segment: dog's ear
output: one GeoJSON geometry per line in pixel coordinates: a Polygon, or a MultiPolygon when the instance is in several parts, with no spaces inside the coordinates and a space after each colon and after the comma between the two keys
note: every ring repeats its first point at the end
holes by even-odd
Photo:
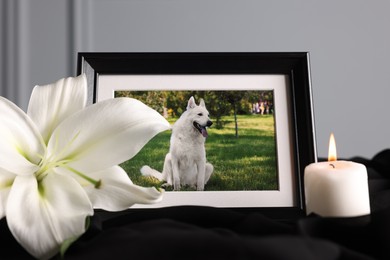
{"type": "Polygon", "coordinates": [[[200,99],[200,104],[199,105],[203,107],[207,107],[205,105],[205,103],[203,99],[200,99]]]}
{"type": "Polygon", "coordinates": [[[191,98],[188,100],[187,109],[188,110],[193,108],[196,107],[196,104],[194,99],[192,95],[191,98]]]}

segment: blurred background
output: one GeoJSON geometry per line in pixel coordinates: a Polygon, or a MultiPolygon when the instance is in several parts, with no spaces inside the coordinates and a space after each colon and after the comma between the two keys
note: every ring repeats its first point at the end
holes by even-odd
{"type": "Polygon", "coordinates": [[[388,114],[388,100],[390,96],[390,36],[388,29],[390,25],[390,1],[384,0],[371,1],[363,0],[325,1],[313,0],[109,0],[0,0],[1,16],[1,46],[0,95],[10,99],[25,110],[33,87],[54,82],[61,78],[76,75],[77,52],[283,52],[310,51],[312,85],[318,156],[327,157],[328,140],[331,132],[335,134],[339,157],[361,156],[370,158],[381,150],[390,147],[390,120],[388,114]]]}

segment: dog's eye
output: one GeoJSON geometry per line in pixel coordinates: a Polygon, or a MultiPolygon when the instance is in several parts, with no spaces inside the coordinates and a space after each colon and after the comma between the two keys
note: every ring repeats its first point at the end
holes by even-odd
{"type": "Polygon", "coordinates": [[[203,116],[203,113],[198,113],[198,116],[203,116]]]}

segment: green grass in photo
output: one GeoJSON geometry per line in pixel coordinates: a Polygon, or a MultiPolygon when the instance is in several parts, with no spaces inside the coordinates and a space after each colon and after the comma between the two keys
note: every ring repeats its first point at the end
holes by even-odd
{"type": "MultiPolygon", "coordinates": [[[[238,115],[238,137],[235,136],[235,125],[233,116],[225,116],[221,119],[225,122],[224,129],[215,129],[212,127],[208,130],[209,135],[206,141],[206,149],[207,161],[214,165],[214,171],[209,181],[204,188],[208,191],[278,190],[278,180],[274,115],[238,115]]],[[[160,187],[163,183],[152,177],[141,176],[140,169],[143,165],[147,165],[161,172],[162,170],[165,157],[169,150],[169,144],[171,131],[166,131],[156,136],[134,157],[130,160],[125,162],[121,165],[129,175],[132,181],[136,184],[147,187],[151,186],[160,187]]],[[[169,120],[172,124],[176,120],[169,120]]],[[[192,190],[189,188],[184,188],[184,190],[192,190]]]]}

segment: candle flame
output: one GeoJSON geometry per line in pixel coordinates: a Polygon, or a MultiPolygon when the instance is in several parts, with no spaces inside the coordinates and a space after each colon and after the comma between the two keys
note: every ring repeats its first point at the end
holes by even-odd
{"type": "Polygon", "coordinates": [[[331,133],[329,141],[328,159],[328,161],[336,161],[337,159],[336,144],[335,139],[333,133],[331,133]]]}

